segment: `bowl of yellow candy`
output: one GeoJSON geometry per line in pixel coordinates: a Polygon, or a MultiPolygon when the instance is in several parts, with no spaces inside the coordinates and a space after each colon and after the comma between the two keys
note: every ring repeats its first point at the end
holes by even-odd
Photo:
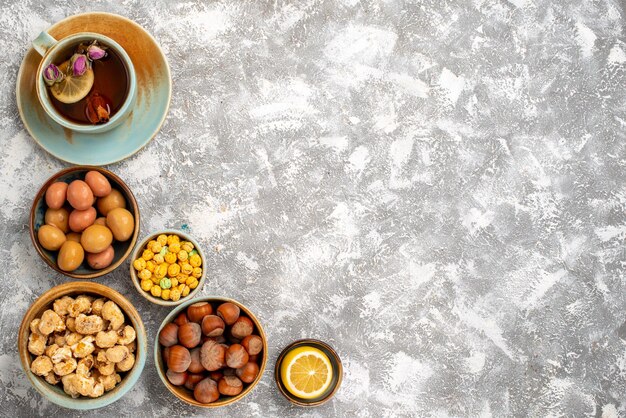
{"type": "Polygon", "coordinates": [[[134,285],[142,296],[156,304],[164,306],[174,306],[194,297],[202,287],[206,277],[204,253],[197,242],[186,233],[176,230],[164,230],[149,236],[136,246],[131,257],[130,275],[134,285]]]}

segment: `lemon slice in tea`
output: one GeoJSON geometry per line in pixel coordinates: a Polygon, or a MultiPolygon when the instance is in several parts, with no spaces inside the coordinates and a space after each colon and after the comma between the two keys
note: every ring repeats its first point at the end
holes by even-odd
{"type": "Polygon", "coordinates": [[[82,76],[73,76],[70,71],[68,75],[69,60],[64,62],[58,67],[60,71],[66,74],[66,77],[61,82],[53,84],[50,88],[52,95],[61,102],[67,104],[76,103],[88,95],[94,83],[94,74],[92,69],[88,68],[82,76]]]}
{"type": "Polygon", "coordinates": [[[315,347],[307,346],[303,346],[294,349],[287,353],[283,360],[281,367],[281,378],[283,383],[289,392],[298,397],[304,399],[314,399],[320,397],[329,387],[332,381],[333,375],[333,370],[329,359],[325,353],[315,347]]]}

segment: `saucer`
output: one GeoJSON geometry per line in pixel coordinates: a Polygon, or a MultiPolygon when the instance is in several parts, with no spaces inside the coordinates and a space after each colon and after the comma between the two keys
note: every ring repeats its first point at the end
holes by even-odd
{"type": "Polygon", "coordinates": [[[50,35],[59,40],[69,35],[87,30],[108,36],[120,44],[130,57],[135,67],[137,80],[137,97],[134,109],[122,124],[108,131],[97,134],[86,134],[72,131],[57,124],[47,115],[38,100],[35,84],[35,75],[42,57],[31,47],[26,54],[18,73],[16,91],[18,109],[24,125],[34,140],[45,150],[60,160],[79,165],[105,165],[120,161],[133,155],[146,145],[157,133],[165,120],[170,104],[172,85],[169,67],[165,56],[154,38],[144,29],[136,23],[124,17],[109,13],[97,12],[74,15],[64,19],[51,26],[47,31],[50,35]]]}

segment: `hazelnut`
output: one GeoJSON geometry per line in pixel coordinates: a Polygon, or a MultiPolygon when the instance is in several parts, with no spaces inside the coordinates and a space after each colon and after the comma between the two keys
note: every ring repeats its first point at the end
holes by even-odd
{"type": "Polygon", "coordinates": [[[249,362],[252,362],[257,363],[258,357],[260,356],[256,355],[249,355],[249,362]]]}
{"type": "Polygon", "coordinates": [[[219,380],[218,385],[218,391],[222,394],[228,396],[235,396],[242,392],[243,388],[243,383],[238,377],[234,376],[224,376],[219,380]]]}
{"type": "Polygon", "coordinates": [[[189,375],[186,371],[184,372],[175,372],[170,369],[168,369],[166,373],[166,376],[169,381],[174,385],[180,386],[185,384],[187,380],[189,375]]]}
{"type": "Polygon", "coordinates": [[[170,348],[172,347],[164,347],[162,351],[162,355],[164,363],[167,364],[167,362],[169,358],[170,348]]]}
{"type": "Polygon", "coordinates": [[[214,371],[209,373],[209,377],[215,381],[217,382],[225,375],[220,371],[214,371]]]}
{"type": "Polygon", "coordinates": [[[175,372],[183,372],[187,370],[191,362],[191,356],[189,350],[181,345],[175,345],[170,348],[169,357],[167,363],[168,368],[175,372]]]}
{"type": "Polygon", "coordinates": [[[223,320],[219,316],[215,315],[208,315],[203,318],[202,323],[202,330],[203,334],[209,337],[215,337],[220,336],[224,333],[225,324],[223,320]]]}
{"type": "Polygon", "coordinates": [[[196,384],[194,390],[194,397],[198,402],[207,404],[216,401],[219,397],[219,393],[217,383],[213,380],[209,378],[205,378],[196,384]]]}
{"type": "Polygon", "coordinates": [[[198,347],[193,349],[190,352],[191,358],[191,362],[187,370],[191,373],[201,373],[205,371],[205,370],[200,360],[200,353],[201,349],[202,348],[198,347]]]}
{"type": "Polygon", "coordinates": [[[208,371],[213,371],[217,370],[221,368],[225,365],[225,359],[226,347],[211,340],[208,340],[202,345],[200,355],[201,363],[204,368],[208,371]]]}
{"type": "Polygon", "coordinates": [[[241,367],[248,363],[249,356],[245,349],[242,345],[238,344],[232,344],[227,350],[225,356],[225,361],[228,366],[236,369],[241,367]]]}
{"type": "Polygon", "coordinates": [[[194,390],[196,384],[205,378],[205,376],[201,374],[188,374],[188,376],[184,384],[185,387],[190,390],[194,390]]]}
{"type": "Polygon", "coordinates": [[[190,322],[178,327],[178,339],[179,343],[188,348],[193,348],[197,346],[200,342],[201,338],[201,327],[198,323],[190,322]]]}
{"type": "Polygon", "coordinates": [[[227,325],[231,325],[235,323],[235,322],[239,317],[240,313],[240,309],[237,305],[227,302],[220,305],[217,310],[217,314],[222,318],[227,325]]]}
{"type": "Polygon", "coordinates": [[[211,305],[207,302],[199,302],[194,304],[193,304],[187,308],[187,316],[190,322],[200,323],[205,316],[213,314],[213,309],[211,305]]]}
{"type": "Polygon", "coordinates": [[[232,326],[231,331],[231,335],[236,338],[242,339],[252,334],[254,328],[254,324],[248,317],[240,316],[235,322],[232,326]]]}
{"type": "Polygon", "coordinates": [[[242,381],[246,383],[250,383],[254,381],[257,376],[259,372],[259,367],[257,363],[249,362],[241,368],[236,369],[236,374],[242,381]]]}
{"type": "Polygon", "coordinates": [[[178,326],[173,323],[168,323],[163,327],[159,333],[159,343],[166,347],[170,347],[178,343],[178,326]]]}
{"type": "Polygon", "coordinates": [[[176,318],[173,322],[177,325],[180,326],[186,323],[190,322],[185,312],[181,312],[176,318]]]}
{"type": "Polygon", "coordinates": [[[263,342],[260,336],[254,335],[249,335],[244,338],[241,342],[241,344],[246,350],[250,356],[259,354],[262,350],[263,346],[263,342]]]}

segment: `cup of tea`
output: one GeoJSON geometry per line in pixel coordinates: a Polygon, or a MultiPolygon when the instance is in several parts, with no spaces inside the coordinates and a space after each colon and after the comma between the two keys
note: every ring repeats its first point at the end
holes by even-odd
{"type": "Polygon", "coordinates": [[[36,74],[36,89],[39,101],[50,118],[60,125],[70,130],[85,133],[100,133],[111,129],[121,124],[131,113],[137,96],[136,75],[131,59],[121,46],[111,38],[97,33],[82,32],[57,40],[44,31],[32,43],[35,50],[43,56],[36,74]]]}

